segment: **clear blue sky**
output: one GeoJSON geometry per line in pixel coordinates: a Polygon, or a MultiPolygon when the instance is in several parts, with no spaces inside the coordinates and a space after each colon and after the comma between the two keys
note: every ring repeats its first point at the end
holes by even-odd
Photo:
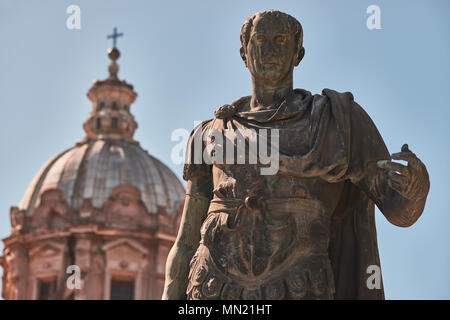
{"type": "Polygon", "coordinates": [[[377,213],[378,240],[387,299],[450,299],[450,249],[449,174],[450,64],[450,2],[446,0],[393,0],[245,1],[60,1],[34,1],[0,0],[0,102],[2,119],[0,131],[0,238],[6,237],[10,232],[9,207],[18,204],[31,179],[48,159],[83,138],[82,124],[91,109],[86,93],[94,79],[106,78],[108,59],[105,52],[112,44],[106,37],[116,25],[125,36],[117,40],[121,52],[119,76],[134,85],[139,97],[131,109],[140,125],[135,136],[150,153],[166,163],[181,178],[182,166],[171,163],[170,152],[175,143],[170,140],[173,129],[184,128],[190,131],[195,120],[210,119],[216,107],[251,93],[251,86],[249,74],[239,56],[239,34],[242,23],[253,13],[266,9],[277,9],[295,16],[303,25],[306,56],[294,73],[294,86],[318,93],[324,88],[353,92],[355,99],[372,117],[391,152],[398,152],[406,142],[428,167],[431,181],[431,189],[423,216],[413,227],[402,229],[389,224],[381,214],[377,213]],[[71,3],[81,7],[81,30],[66,29],[66,9],[71,3]],[[381,30],[368,30],[366,8],[373,3],[381,8],[381,30]]]}

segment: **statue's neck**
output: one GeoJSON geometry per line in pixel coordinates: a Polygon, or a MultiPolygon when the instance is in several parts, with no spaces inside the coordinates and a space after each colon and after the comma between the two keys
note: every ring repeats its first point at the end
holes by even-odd
{"type": "Polygon", "coordinates": [[[274,84],[266,81],[262,81],[252,76],[252,95],[250,103],[250,110],[254,111],[270,109],[275,109],[279,107],[279,106],[293,90],[293,79],[292,74],[281,81],[274,84]]]}

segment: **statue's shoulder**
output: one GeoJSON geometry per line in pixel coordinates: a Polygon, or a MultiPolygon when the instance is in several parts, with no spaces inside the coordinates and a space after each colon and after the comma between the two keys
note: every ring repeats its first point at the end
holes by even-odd
{"type": "Polygon", "coordinates": [[[223,105],[215,110],[214,114],[215,118],[221,119],[225,119],[231,117],[238,112],[245,111],[250,108],[249,107],[251,98],[251,96],[244,96],[234,101],[230,104],[227,104],[223,105]]]}
{"type": "Polygon", "coordinates": [[[208,119],[197,124],[192,130],[190,134],[189,140],[195,139],[193,138],[198,135],[202,136],[205,131],[209,128],[210,128],[212,123],[214,119],[208,119]]]}
{"type": "Polygon", "coordinates": [[[350,101],[354,101],[354,97],[352,93],[350,92],[339,92],[335,90],[326,88],[324,88],[321,93],[322,96],[326,96],[331,99],[335,100],[350,101]]]}
{"type": "Polygon", "coordinates": [[[359,132],[364,136],[378,135],[382,141],[382,139],[374,123],[364,108],[355,101],[352,92],[340,92],[329,89],[323,89],[321,94],[329,98],[329,104],[332,109],[332,113],[342,121],[344,121],[343,123],[348,126],[351,122],[354,133],[359,132]]]}
{"type": "Polygon", "coordinates": [[[347,114],[361,113],[365,113],[364,109],[357,103],[356,103],[354,99],[354,95],[350,92],[340,92],[330,89],[326,88],[322,90],[321,95],[327,97],[330,103],[331,108],[337,111],[347,114]]]}

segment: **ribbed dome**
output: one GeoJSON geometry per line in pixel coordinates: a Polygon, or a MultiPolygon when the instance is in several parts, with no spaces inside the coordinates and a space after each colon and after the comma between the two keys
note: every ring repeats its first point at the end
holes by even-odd
{"type": "Polygon", "coordinates": [[[140,190],[142,199],[150,213],[157,213],[157,206],[164,206],[169,214],[173,213],[184,198],[185,192],[181,183],[172,171],[160,161],[147,153],[138,144],[124,140],[101,139],[99,140],[89,140],[65,151],[50,160],[38,173],[34,178],[25,193],[19,205],[19,210],[25,210],[28,216],[33,214],[33,209],[39,205],[40,196],[45,190],[56,188],[62,190],[69,205],[76,211],[82,204],[84,199],[90,199],[93,206],[97,208],[101,208],[110,195],[112,189],[120,185],[132,185],[140,190]]]}

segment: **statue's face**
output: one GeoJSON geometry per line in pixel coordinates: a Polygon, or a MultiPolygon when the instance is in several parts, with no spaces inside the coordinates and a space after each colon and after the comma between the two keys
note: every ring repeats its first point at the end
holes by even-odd
{"type": "Polygon", "coordinates": [[[274,84],[283,79],[291,73],[293,69],[298,63],[298,44],[293,34],[289,33],[287,28],[281,19],[269,16],[266,16],[261,19],[256,19],[254,25],[249,41],[245,50],[245,57],[247,62],[247,66],[254,77],[268,82],[274,84]]]}

